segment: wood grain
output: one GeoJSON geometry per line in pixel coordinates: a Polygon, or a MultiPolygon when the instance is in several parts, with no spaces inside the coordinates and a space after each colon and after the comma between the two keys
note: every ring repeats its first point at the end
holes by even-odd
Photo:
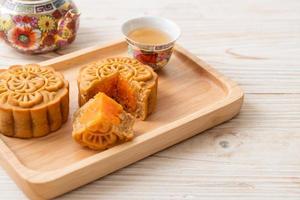
{"type": "MultiPolygon", "coordinates": [[[[225,1],[215,0],[160,0],[144,1],[130,0],[126,1],[114,0],[89,1],[77,0],[76,2],[83,13],[81,19],[81,27],[78,39],[70,48],[49,54],[33,56],[19,54],[4,45],[0,44],[0,66],[5,67],[11,64],[27,62],[38,62],[79,49],[97,44],[102,44],[121,37],[120,26],[125,19],[146,14],[158,15],[170,18],[178,23],[184,33],[178,42],[227,76],[237,81],[246,92],[245,103],[240,115],[230,122],[217,127],[182,143],[132,165],[58,199],[129,199],[207,199],[300,199],[299,145],[300,119],[300,66],[300,23],[300,0],[283,0],[229,0],[225,1]]],[[[7,175],[0,169],[0,199],[26,199],[7,175]]]]}
{"type": "Polygon", "coordinates": [[[86,149],[74,142],[72,138],[72,115],[78,108],[77,98],[78,94],[77,81],[78,73],[81,67],[95,60],[110,57],[128,56],[127,42],[122,41],[104,46],[97,46],[85,49],[40,63],[41,66],[50,66],[62,73],[70,85],[70,111],[69,120],[59,130],[44,137],[27,140],[12,138],[0,135],[0,161],[6,170],[29,198],[36,200],[53,198],[77,188],[139,160],[190,137],[198,133],[231,119],[239,113],[243,100],[243,91],[236,83],[218,73],[204,62],[178,45],[173,49],[173,55],[166,68],[158,73],[159,77],[158,97],[156,111],[149,116],[146,121],[137,121],[133,127],[136,136],[132,141],[121,144],[104,151],[99,152],[86,149]]]}

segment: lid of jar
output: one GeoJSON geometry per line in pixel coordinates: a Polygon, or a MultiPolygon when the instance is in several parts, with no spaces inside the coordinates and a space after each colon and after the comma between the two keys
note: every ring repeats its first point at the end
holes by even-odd
{"type": "Polygon", "coordinates": [[[17,2],[23,4],[36,4],[45,3],[53,0],[12,0],[13,2],[17,2]]]}

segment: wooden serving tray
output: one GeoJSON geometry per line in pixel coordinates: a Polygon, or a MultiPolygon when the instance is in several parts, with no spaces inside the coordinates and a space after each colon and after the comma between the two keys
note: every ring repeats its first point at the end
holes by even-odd
{"type": "Polygon", "coordinates": [[[0,163],[30,199],[47,199],[55,197],[88,183],[170,146],[230,119],[238,113],[243,101],[243,92],[237,84],[218,73],[200,59],[180,47],[176,46],[169,64],[159,72],[158,101],[156,112],[144,121],[138,121],[134,127],[137,136],[131,141],[101,152],[91,150],[83,148],[73,141],[71,136],[72,126],[72,114],[78,107],[76,77],[81,66],[98,59],[117,56],[127,56],[127,44],[123,41],[104,46],[94,47],[82,50],[40,63],[44,66],[51,66],[62,72],[70,83],[70,115],[68,121],[60,130],[45,137],[25,140],[0,136],[0,163]]]}

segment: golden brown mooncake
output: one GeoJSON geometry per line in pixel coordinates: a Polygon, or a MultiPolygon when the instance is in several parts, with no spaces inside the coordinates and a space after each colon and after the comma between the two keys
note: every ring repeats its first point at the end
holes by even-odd
{"type": "Polygon", "coordinates": [[[95,150],[103,150],[120,143],[128,141],[134,137],[132,128],[134,123],[134,118],[131,114],[127,113],[123,110],[122,106],[112,99],[103,93],[100,92],[92,98],[85,104],[75,112],[73,122],[73,130],[72,135],[75,140],[80,144],[95,150]]]}
{"type": "Polygon", "coordinates": [[[124,110],[132,114],[135,118],[143,120],[151,113],[152,113],[156,105],[157,93],[157,83],[158,77],[151,67],[143,64],[135,59],[124,57],[119,57],[115,58],[110,58],[91,63],[83,67],[80,71],[78,79],[79,97],[79,101],[80,107],[90,99],[95,96],[98,92],[102,92],[114,99],[123,106],[124,110]]]}
{"type": "Polygon", "coordinates": [[[35,64],[23,65],[25,66],[18,65],[9,67],[9,69],[0,72],[0,133],[8,136],[20,138],[30,138],[43,136],[60,128],[63,123],[67,121],[69,109],[69,84],[64,78],[62,74],[49,67],[41,67],[35,64]]]}

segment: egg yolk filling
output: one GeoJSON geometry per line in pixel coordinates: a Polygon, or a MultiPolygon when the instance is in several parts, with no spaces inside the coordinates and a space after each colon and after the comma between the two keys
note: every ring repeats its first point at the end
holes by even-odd
{"type": "Polygon", "coordinates": [[[104,80],[101,81],[101,84],[96,84],[90,92],[89,91],[88,99],[93,98],[97,93],[102,92],[106,94],[108,96],[112,98],[124,107],[122,108],[127,112],[132,113],[136,111],[137,107],[137,96],[136,91],[132,88],[127,80],[118,75],[114,75],[114,76],[109,77],[104,80]]]}

